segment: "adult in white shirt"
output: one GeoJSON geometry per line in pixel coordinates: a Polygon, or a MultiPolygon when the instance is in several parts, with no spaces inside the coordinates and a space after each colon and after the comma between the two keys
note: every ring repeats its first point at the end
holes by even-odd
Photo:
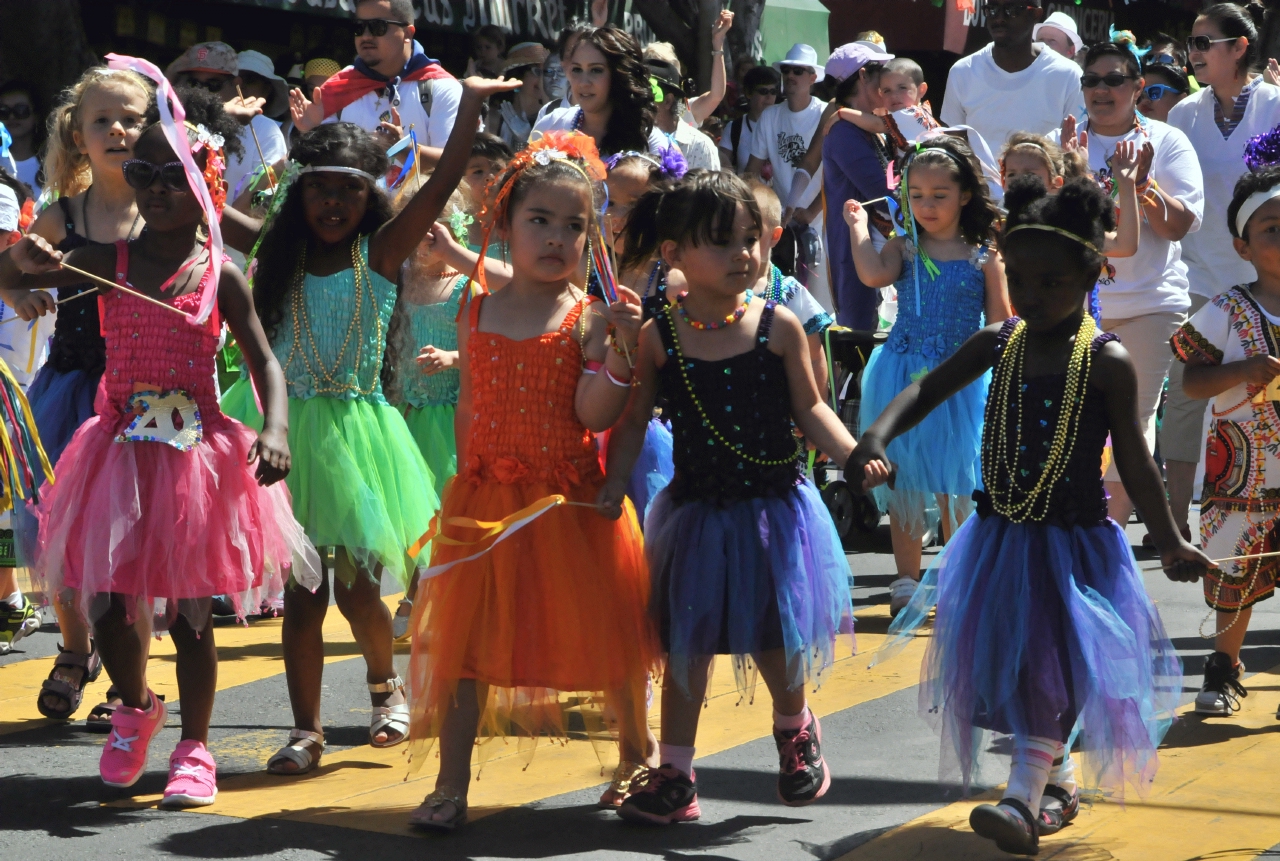
{"type": "Polygon", "coordinates": [[[816,51],[810,46],[797,42],[783,59],[774,65],[782,75],[784,102],[765,109],[754,129],[751,153],[746,169],[748,175],[761,175],[766,161],[772,168],[771,185],[781,201],[788,202],[792,178],[819,126],[826,105],[811,94],[812,86],[823,79],[825,72],[816,62],[816,51]]]}
{"type": "MultiPolygon", "coordinates": [[[[1195,22],[1189,42],[1189,57],[1193,72],[1202,89],[1175,105],[1169,112],[1169,124],[1185,133],[1197,153],[1204,180],[1204,211],[1202,228],[1182,241],[1182,256],[1188,268],[1191,315],[1215,296],[1237,285],[1252,283],[1257,276],[1252,265],[1235,254],[1226,214],[1237,181],[1247,168],[1242,159],[1249,138],[1264,133],[1280,121],[1280,88],[1270,86],[1250,70],[1258,57],[1260,43],[1254,23],[1240,6],[1220,4],[1208,8],[1195,22]]],[[[1168,400],[1160,432],[1160,447],[1165,463],[1170,502],[1176,523],[1188,534],[1187,520],[1197,466],[1204,447],[1203,422],[1207,401],[1188,399],[1182,389],[1182,362],[1174,362],[1170,371],[1168,400]]]]}
{"type": "Polygon", "coordinates": [[[745,172],[750,158],[754,132],[765,109],[777,104],[780,88],[780,75],[773,67],[761,65],[751,68],[743,78],[742,90],[747,100],[747,112],[740,118],[732,121],[726,126],[720,140],[721,162],[723,167],[741,175],[745,172]]]}
{"type": "MultiPolygon", "coordinates": [[[[1110,161],[1118,142],[1127,141],[1153,149],[1148,175],[1138,177],[1142,222],[1137,253],[1133,257],[1113,259],[1114,277],[1105,272],[1099,283],[1103,330],[1117,334],[1132,358],[1137,375],[1139,419],[1144,423],[1149,448],[1155,449],[1154,417],[1173,356],[1168,341],[1185,319],[1189,307],[1187,266],[1181,259],[1181,239],[1199,228],[1203,212],[1203,179],[1197,155],[1186,135],[1172,126],[1140,117],[1135,108],[1143,86],[1138,59],[1129,47],[1108,42],[1091,46],[1086,53],[1082,84],[1088,116],[1077,134],[1076,121],[1069,116],[1062,126],[1061,140],[1069,149],[1087,141],[1088,163],[1095,179],[1109,187],[1112,183],[1110,161]]],[[[1104,478],[1110,498],[1109,513],[1116,522],[1126,524],[1133,509],[1113,463],[1104,478]]]]}
{"type": "Polygon", "coordinates": [[[1080,66],[1031,39],[1034,28],[1045,17],[1040,0],[988,0],[983,5],[988,31],[993,41],[976,53],[960,59],[950,69],[941,115],[942,123],[947,126],[969,125],[977,131],[994,151],[999,151],[1011,133],[1019,131],[1046,134],[1059,127],[1064,118],[1077,112],[1081,103],[1080,66]]]}
{"type": "Polygon", "coordinates": [[[715,143],[705,134],[691,124],[687,115],[688,108],[679,70],[669,62],[658,59],[650,59],[645,62],[652,79],[658,83],[664,99],[656,107],[655,128],[666,137],[670,145],[676,146],[685,158],[689,169],[720,170],[720,162],[715,143]]]}
{"type": "Polygon", "coordinates": [[[420,162],[427,168],[436,164],[453,127],[462,93],[461,83],[425,54],[415,38],[414,14],[412,0],[356,0],[355,16],[352,23],[357,59],[354,64],[328,79],[314,94],[311,102],[297,88],[290,93],[293,122],[302,133],[323,122],[346,121],[383,137],[388,146],[399,140],[412,125],[418,141],[420,162]]]}

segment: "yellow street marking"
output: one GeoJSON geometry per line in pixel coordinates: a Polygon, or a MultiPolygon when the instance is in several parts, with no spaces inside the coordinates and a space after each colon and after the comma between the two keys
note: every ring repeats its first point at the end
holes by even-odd
{"type": "MultiPolygon", "coordinates": [[[[438,766],[435,755],[409,780],[404,746],[383,750],[364,746],[324,756],[315,773],[299,778],[283,778],[263,772],[220,780],[217,802],[197,812],[244,818],[283,818],[393,834],[412,833],[406,824],[408,815],[433,788],[438,766]]],[[[589,740],[571,740],[565,743],[543,739],[530,766],[514,740],[493,742],[478,780],[473,781],[469,797],[471,819],[557,795],[596,786],[608,780],[589,740]]],[[[848,638],[841,638],[845,656],[832,667],[822,687],[809,695],[810,707],[820,717],[915,685],[926,639],[920,636],[893,660],[867,670],[870,655],[883,642],[888,610],[877,607],[858,617],[860,655],[848,655],[848,638]]],[[[713,678],[707,707],[702,712],[698,741],[699,755],[706,756],[770,735],[772,726],[768,692],[760,682],[755,706],[739,701],[730,667],[723,661],[713,678]]],[[[146,806],[158,802],[158,795],[117,802],[111,806],[146,806]]],[[[656,726],[659,710],[656,701],[649,719],[656,726]]]]}
{"type": "MultiPolygon", "coordinates": [[[[282,674],[281,619],[261,619],[247,626],[231,625],[214,629],[219,662],[217,687],[219,691],[282,674]]],[[[14,662],[0,667],[0,736],[58,723],[41,717],[35,705],[42,685],[52,668],[53,660],[52,656],[14,662]]],[[[148,679],[151,689],[172,701],[178,698],[175,651],[171,637],[152,642],[148,679]]],[[[326,650],[325,663],[347,660],[360,655],[347,622],[335,606],[330,606],[323,627],[326,650]]],[[[82,718],[92,706],[104,700],[110,683],[105,671],[98,681],[87,686],[78,716],[82,718]]],[[[400,595],[383,598],[393,611],[400,595]]]]}
{"type": "MultiPolygon", "coordinates": [[[[1270,802],[1280,793],[1280,776],[1273,764],[1280,759],[1280,725],[1275,716],[1280,700],[1280,664],[1248,681],[1250,696],[1242,701],[1243,710],[1232,717],[1204,720],[1193,715],[1191,707],[1169,733],[1160,751],[1160,765],[1153,788],[1145,801],[1130,795],[1123,806],[1108,800],[1083,809],[1075,822],[1058,835],[1042,838],[1039,858],[1059,861],[1171,861],[1194,858],[1211,858],[1226,861],[1256,857],[1280,842],[1280,809],[1270,802]]],[[[953,804],[900,826],[843,856],[839,861],[902,861],[906,859],[945,858],[949,861],[982,861],[1009,857],[969,830],[968,814],[977,803],[993,803],[1001,794],[996,790],[981,797],[953,804]]]]}

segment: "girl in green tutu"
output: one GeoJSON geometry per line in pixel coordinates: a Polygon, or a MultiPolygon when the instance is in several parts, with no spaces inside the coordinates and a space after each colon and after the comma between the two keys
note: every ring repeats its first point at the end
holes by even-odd
{"type": "MultiPolygon", "coordinates": [[[[465,82],[454,131],[431,178],[397,215],[375,181],[390,169],[384,148],[358,126],[343,122],[321,125],[299,139],[291,156],[302,165],[262,243],[255,276],[254,301],[289,386],[289,437],[294,459],[289,483],[295,515],[311,541],[333,562],[336,602],[365,658],[373,709],[370,744],[387,748],[407,738],[409,713],[402,682],[393,666],[392,617],[380,597],[384,571],[405,587],[420,561],[406,552],[427,529],[439,503],[433,477],[401,413],[386,401],[382,384],[395,378],[392,321],[401,266],[423,239],[463,175],[484,98],[512,88],[510,83],[472,78],[465,82]]],[[[315,769],[324,747],[320,703],[324,650],[322,627],[330,599],[327,577],[315,594],[291,583],[285,594],[284,657],[294,721],[288,743],[267,762],[269,772],[294,775],[315,769]]],[[[229,390],[226,402],[245,404],[248,399],[229,390]]]]}

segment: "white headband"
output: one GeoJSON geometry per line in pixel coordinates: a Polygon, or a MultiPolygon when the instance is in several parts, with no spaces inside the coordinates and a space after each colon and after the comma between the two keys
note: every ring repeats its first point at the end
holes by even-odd
{"type": "Polygon", "coordinates": [[[1236,219],[1237,234],[1243,239],[1245,234],[1245,228],[1249,220],[1260,207],[1272,199],[1280,198],[1280,184],[1268,190],[1256,192],[1249,196],[1239,210],[1236,219]]]}
{"type": "Polygon", "coordinates": [[[368,180],[372,183],[378,182],[372,175],[362,170],[355,168],[343,166],[319,165],[303,167],[298,174],[326,172],[341,173],[359,176],[368,180]]]}

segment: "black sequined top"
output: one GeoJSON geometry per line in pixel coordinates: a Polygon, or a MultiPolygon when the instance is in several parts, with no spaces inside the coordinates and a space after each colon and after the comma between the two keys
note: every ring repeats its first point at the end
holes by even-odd
{"type": "MultiPolygon", "coordinates": [[[[98,299],[98,293],[91,282],[83,282],[58,288],[57,297],[59,302],[89,290],[87,295],[58,306],[58,310],[47,363],[61,374],[80,369],[91,374],[101,374],[105,368],[106,346],[101,332],[98,299]]],[[[104,244],[93,241],[76,232],[67,199],[62,197],[58,202],[63,211],[66,235],[57,247],[59,251],[67,252],[81,247],[104,244]]]]}
{"type": "MultiPolygon", "coordinates": [[[[1107,520],[1107,500],[1102,481],[1102,455],[1110,430],[1108,415],[1102,390],[1091,384],[1086,389],[1084,406],[1070,459],[1061,479],[1052,490],[1044,522],[1059,525],[1098,525],[1107,520]]],[[[1067,373],[1023,377],[1023,415],[1020,451],[1015,462],[1019,486],[1027,490],[1034,486],[1048,459],[1067,381],[1067,373]]],[[[1006,321],[999,334],[996,349],[996,364],[1000,362],[1009,339],[1019,319],[1014,317],[1006,321]]],[[[1005,432],[1006,444],[1012,448],[1018,439],[1016,405],[1011,403],[1005,432]]],[[[984,517],[996,513],[987,494],[980,489],[974,493],[978,514],[984,517]]],[[[998,416],[993,387],[992,397],[988,400],[985,417],[988,432],[998,416]]],[[[1120,340],[1113,333],[1103,333],[1096,336],[1091,346],[1093,355],[1107,342],[1120,340]]],[[[984,446],[998,444],[999,435],[984,432],[984,446]]],[[[1007,482],[1008,476],[1002,470],[1001,475],[1007,482]]]]}
{"type": "Polygon", "coordinates": [[[790,411],[790,396],[783,358],[767,349],[776,304],[769,301],[762,312],[754,349],[723,360],[683,359],[684,375],[673,331],[675,308],[654,318],[668,356],[659,376],[661,393],[670,403],[666,414],[673,424],[675,475],[669,489],[675,501],[708,501],[725,504],[750,498],[787,495],[802,479],[800,457],[788,457],[797,451],[790,411]],[[765,467],[739,456],[737,449],[758,460],[771,461],[785,459],[784,463],[765,467]],[[713,433],[711,426],[728,442],[728,446],[713,433]],[[698,403],[708,418],[703,420],[698,403]]]}

